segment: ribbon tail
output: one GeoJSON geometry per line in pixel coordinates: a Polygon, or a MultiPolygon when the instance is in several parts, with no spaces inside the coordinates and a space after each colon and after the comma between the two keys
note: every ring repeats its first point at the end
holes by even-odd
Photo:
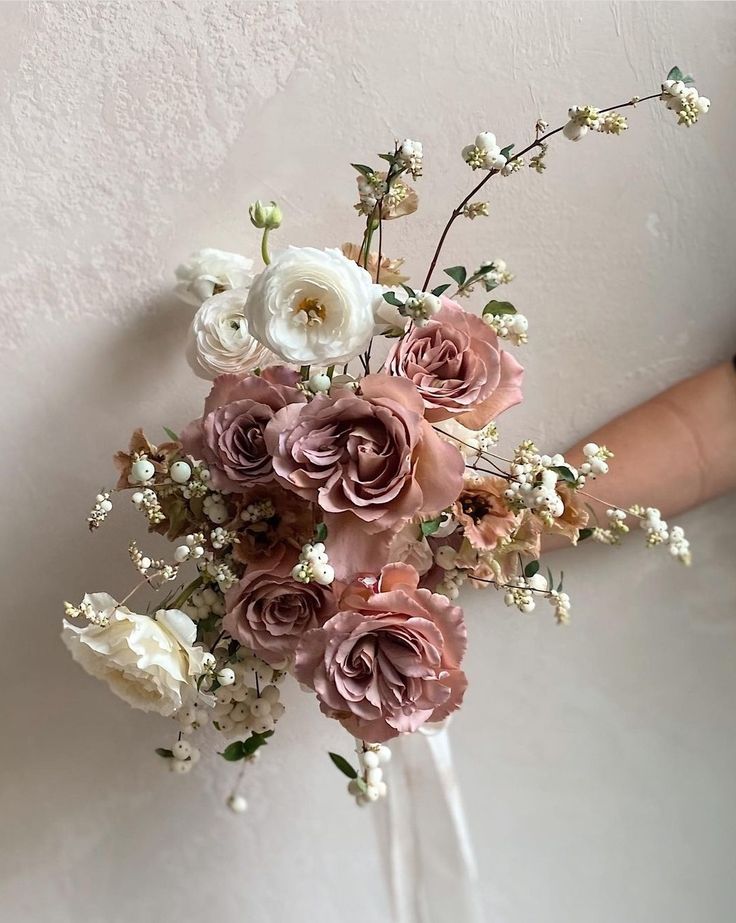
{"type": "Polygon", "coordinates": [[[417,733],[400,739],[392,747],[388,796],[382,804],[376,804],[379,842],[389,889],[393,914],[392,923],[447,923],[448,919],[471,923],[484,923],[475,857],[453,763],[449,736],[445,727],[425,733],[417,733]]]}

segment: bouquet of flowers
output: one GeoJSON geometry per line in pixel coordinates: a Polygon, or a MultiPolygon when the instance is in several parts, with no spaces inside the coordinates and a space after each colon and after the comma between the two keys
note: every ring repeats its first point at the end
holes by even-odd
{"type": "MultiPolygon", "coordinates": [[[[652,507],[618,508],[597,496],[595,482],[606,475],[614,454],[606,447],[588,443],[580,460],[546,453],[529,441],[501,452],[498,420],[522,399],[523,369],[511,349],[527,343],[528,319],[508,301],[487,296],[514,279],[502,259],[444,269],[444,282],[434,278],[438,260],[454,222],[488,215],[488,204],[477,196],[491,180],[511,183],[525,167],[544,172],[550,139],[559,134],[575,142],[590,134],[621,135],[628,125],[620,110],[659,98],[684,126],[694,124],[710,105],[676,67],[657,93],[610,108],[573,106],[565,124],[551,130],[541,118],[528,145],[517,151],[483,130],[461,152],[464,163],[481,178],[451,213],[423,280],[411,287],[400,260],[384,254],[385,224],[416,212],[419,201],[411,183],[422,175],[423,150],[420,142],[405,139],[380,156],[382,169],[357,163],[358,214],[366,220],[362,243],[331,250],[292,246],[272,255],[270,236],[283,222],[278,204],[257,202],[250,207],[250,221],[261,233],[261,271],[246,256],[210,249],[199,252],[177,270],[180,296],[195,307],[187,356],[197,376],[213,381],[200,416],[156,445],[139,428],[115,459],[118,483],[98,494],[87,523],[95,531],[111,513],[113,495],[128,495],[149,526],[173,542],[172,554],[158,559],[131,540],[128,554],[140,580],[122,600],[97,591],[66,607],[62,638],[76,661],[134,707],[172,717],[179,726],[168,746],[157,751],[174,773],[188,773],[201,756],[193,735],[210,722],[225,739],[220,755],[244,766],[257,758],[284,714],[280,686],[292,676],[356,739],[357,763],[330,753],[359,805],[385,796],[389,740],[444,721],[460,707],[468,680],[462,668],[467,629],[457,600],[462,586],[499,590],[504,604],[526,614],[545,603],[559,624],[567,624],[572,606],[561,576],[540,566],[540,543],[546,533],[616,545],[636,522],[649,546],[664,545],[683,563],[690,563],[689,542],[652,507]],[[132,602],[143,587],[160,594],[147,605],[132,602]],[[469,307],[480,294],[480,311],[469,307]]],[[[235,788],[228,802],[237,813],[245,809],[244,796],[235,788]]]]}

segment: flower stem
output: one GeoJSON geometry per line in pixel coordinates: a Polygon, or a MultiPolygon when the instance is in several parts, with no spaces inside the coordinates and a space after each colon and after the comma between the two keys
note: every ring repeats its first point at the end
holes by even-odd
{"type": "MultiPolygon", "coordinates": [[[[426,291],[435,268],[440,254],[450,230],[455,221],[463,212],[464,208],[470,201],[485,185],[492,177],[501,171],[493,169],[489,171],[485,177],[480,181],[452,212],[443,230],[432,258],[422,289],[426,291]]],[[[521,150],[510,156],[509,160],[515,160],[536,148],[541,147],[544,142],[553,136],[561,132],[565,126],[564,124],[541,135],[538,134],[534,141],[521,150]]],[[[600,109],[599,112],[603,113],[635,106],[639,103],[662,97],[660,92],[640,98],[634,97],[627,102],[621,104],[600,109]]]]}
{"type": "Polygon", "coordinates": [[[265,265],[269,265],[271,261],[268,246],[268,238],[270,230],[267,226],[263,231],[261,246],[261,253],[263,261],[265,265]]]}

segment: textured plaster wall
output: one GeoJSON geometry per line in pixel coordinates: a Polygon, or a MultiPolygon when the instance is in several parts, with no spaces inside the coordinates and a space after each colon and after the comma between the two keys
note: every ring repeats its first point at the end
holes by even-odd
{"type": "MultiPolygon", "coordinates": [[[[171,732],[169,723],[134,713],[71,664],[58,640],[60,601],[97,588],[122,593],[131,582],[124,549],[136,521],[127,509],[92,539],[83,526],[91,495],[111,478],[110,455],[136,424],[178,426],[195,414],[206,389],[189,374],[181,353],[189,315],[169,296],[172,269],[185,253],[203,244],[256,251],[245,208],[254,197],[279,198],[288,219],[279,240],[324,246],[359,237],[350,160],[365,161],[404,134],[424,140],[427,157],[420,215],[387,233],[387,248],[420,273],[446,213],[469,185],[457,151],[480,128],[522,142],[538,114],[556,124],[574,102],[615,103],[652,90],[673,62],[693,71],[715,106],[699,127],[680,130],[659,106],[635,111],[627,136],[554,145],[545,177],[527,173],[494,186],[491,218],[457,227],[441,263],[503,256],[517,274],[512,297],[531,318],[526,404],[503,421],[507,444],[523,433],[559,447],[616,412],[732,352],[736,344],[734,244],[736,5],[727,3],[192,3],[4,3],[0,5],[0,302],[2,306],[3,508],[2,758],[0,765],[0,919],[53,923],[110,923],[216,919],[226,922],[389,920],[368,814],[355,811],[323,753],[349,745],[341,729],[319,718],[313,701],[291,690],[288,715],[248,787],[252,810],[241,820],[220,807],[232,770],[214,758],[182,780],[163,773],[151,751],[171,732]]],[[[690,573],[636,544],[615,552],[593,547],[557,558],[576,600],[573,625],[559,631],[547,616],[513,617],[491,596],[468,596],[471,692],[453,731],[490,919],[516,923],[729,923],[735,909],[736,645],[733,520],[734,498],[684,516],[697,560],[690,573]]]]}

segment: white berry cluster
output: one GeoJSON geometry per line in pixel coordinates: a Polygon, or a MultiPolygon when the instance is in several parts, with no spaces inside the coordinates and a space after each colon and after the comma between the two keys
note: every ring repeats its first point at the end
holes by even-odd
{"type": "Polygon", "coordinates": [[[678,526],[670,528],[667,522],[661,518],[661,512],[656,508],[635,506],[630,509],[631,513],[639,517],[640,521],[640,527],[646,532],[646,542],[649,547],[668,543],[671,554],[687,566],[691,563],[691,555],[689,542],[684,535],[684,530],[678,526]]]}
{"type": "Polygon", "coordinates": [[[128,483],[143,485],[149,484],[155,476],[156,470],[154,465],[144,453],[137,453],[133,456],[133,460],[128,478],[128,483]]]}
{"type": "Polygon", "coordinates": [[[224,560],[216,560],[211,552],[207,552],[204,557],[199,560],[197,564],[201,574],[218,584],[219,589],[224,592],[231,588],[237,581],[236,571],[231,557],[224,560]]]}
{"type": "Polygon", "coordinates": [[[485,201],[476,201],[478,202],[469,203],[464,206],[462,212],[463,216],[471,220],[481,216],[488,216],[489,212],[489,203],[485,201]]]}
{"type": "Polygon", "coordinates": [[[595,443],[591,442],[586,444],[583,448],[583,454],[586,460],[580,465],[579,474],[582,475],[581,486],[585,483],[586,478],[594,479],[598,476],[607,474],[609,470],[608,460],[614,457],[612,452],[604,446],[599,446],[595,443]]]}
{"type": "Polygon", "coordinates": [[[474,143],[466,146],[462,149],[462,156],[466,163],[474,170],[480,169],[489,170],[502,170],[507,162],[506,156],[501,153],[501,147],[497,144],[495,135],[488,131],[483,131],[476,136],[474,143]]]}
{"type": "Polygon", "coordinates": [[[516,577],[516,585],[507,585],[505,589],[504,598],[505,605],[509,607],[514,607],[523,613],[531,613],[536,607],[533,590],[536,588],[533,583],[536,578],[540,578],[544,583],[544,589],[546,589],[546,581],[538,574],[528,579],[523,577],[516,577]]]}
{"type": "Polygon", "coordinates": [[[166,518],[161,507],[158,497],[155,491],[151,488],[147,488],[142,491],[135,491],[131,497],[132,502],[136,509],[144,513],[149,522],[153,525],[163,522],[166,518]]]}
{"type": "Polygon", "coordinates": [[[190,471],[189,478],[182,485],[181,491],[184,498],[187,499],[198,498],[206,496],[209,490],[210,473],[208,469],[200,463],[195,463],[194,467],[190,471]]]}
{"type": "Polygon", "coordinates": [[[678,124],[689,126],[697,122],[701,115],[708,112],[710,105],[710,99],[699,95],[696,88],[680,80],[667,79],[662,85],[662,93],[660,97],[668,109],[675,111],[678,117],[678,124]]]}
{"type": "MultiPolygon", "coordinates": [[[[416,292],[412,295],[407,295],[402,305],[398,308],[399,314],[412,320],[417,327],[424,327],[440,310],[442,305],[439,297],[431,293],[421,292],[416,292]]],[[[399,300],[401,300],[401,295],[399,294],[399,300]]]]}
{"type": "Polygon", "coordinates": [[[444,572],[442,579],[436,588],[435,592],[446,597],[451,600],[457,599],[461,589],[467,578],[467,572],[457,566],[458,553],[451,545],[442,545],[435,553],[435,562],[444,572]]]}
{"type": "Polygon", "coordinates": [[[397,178],[393,179],[389,188],[385,179],[376,172],[367,177],[360,173],[357,178],[359,201],[355,206],[359,214],[371,215],[375,209],[380,199],[383,203],[382,210],[384,217],[390,217],[392,212],[400,207],[411,193],[410,187],[397,178]]]}
{"type": "Polygon", "coordinates": [[[187,740],[180,738],[172,745],[171,750],[172,756],[168,761],[170,770],[176,774],[187,774],[200,759],[200,751],[187,740]]]}
{"type": "Polygon", "coordinates": [[[517,312],[512,314],[487,314],[483,315],[483,320],[500,338],[508,340],[518,346],[522,345],[528,342],[528,320],[525,315],[517,312]]]}
{"type": "Polygon", "coordinates": [[[209,719],[207,710],[196,702],[187,706],[179,711],[176,716],[179,723],[181,733],[189,736],[206,725],[209,719]]]}
{"type": "Polygon", "coordinates": [[[606,514],[609,523],[607,528],[596,526],[592,531],[591,536],[593,540],[606,545],[616,545],[620,544],[622,536],[630,531],[629,527],[626,523],[626,511],[616,508],[611,508],[606,510],[606,514]]]}
{"type": "Polygon", "coordinates": [[[211,532],[209,537],[212,547],[217,550],[221,550],[239,542],[236,534],[217,525],[211,532]]]}
{"type": "Polygon", "coordinates": [[[203,556],[205,552],[204,544],[204,536],[202,532],[188,534],[185,538],[185,543],[176,547],[174,551],[174,558],[177,563],[182,563],[189,560],[195,560],[203,556]]]}
{"type": "Polygon", "coordinates": [[[192,593],[183,607],[183,611],[195,621],[199,621],[208,618],[213,615],[220,617],[225,615],[225,606],[223,594],[215,585],[211,584],[202,589],[196,590],[192,593]]]}
{"type": "Polygon", "coordinates": [[[87,518],[90,530],[91,531],[99,527],[105,520],[113,508],[112,502],[110,500],[110,492],[106,490],[95,496],[95,503],[87,518]]]}
{"type": "Polygon", "coordinates": [[[129,544],[128,549],[130,559],[133,564],[140,573],[145,576],[152,570],[160,577],[163,582],[171,580],[177,576],[178,570],[176,566],[168,564],[164,559],[152,559],[148,556],[143,554],[138,547],[136,542],[132,540],[129,544]]]}
{"type": "Polygon", "coordinates": [[[64,602],[64,611],[66,616],[71,619],[84,618],[91,624],[100,627],[106,627],[110,622],[110,609],[98,609],[86,595],[78,607],[68,602],[64,602]]]}
{"type": "Polygon", "coordinates": [[[587,134],[589,130],[599,130],[602,120],[602,116],[597,108],[590,106],[573,106],[568,111],[569,120],[563,128],[563,135],[568,139],[572,141],[578,141],[587,134]]]}
{"type": "Polygon", "coordinates": [[[560,473],[554,469],[563,466],[569,469],[574,478],[578,478],[578,471],[559,454],[552,456],[539,454],[532,443],[524,442],[517,449],[509,471],[513,477],[503,495],[514,504],[527,508],[538,514],[544,523],[549,525],[564,512],[564,503],[555,487],[560,479],[560,473]]]}
{"type": "Polygon", "coordinates": [[[353,796],[359,806],[375,802],[387,795],[387,785],[383,778],[383,771],[381,767],[389,762],[391,758],[391,750],[383,744],[365,744],[357,750],[361,768],[361,772],[356,779],[352,779],[348,785],[348,792],[353,796]]]}
{"type": "Polygon", "coordinates": [[[422,175],[423,159],[423,147],[421,142],[416,141],[409,139],[404,139],[398,147],[396,157],[397,161],[403,165],[414,179],[422,175]]]}
{"type": "Polygon", "coordinates": [[[205,514],[210,521],[216,524],[222,524],[229,518],[226,504],[222,495],[216,492],[212,492],[205,497],[203,503],[203,509],[205,514]]]}
{"type": "MultiPolygon", "coordinates": [[[[250,731],[264,733],[273,730],[276,722],[283,714],[285,709],[280,700],[280,690],[277,684],[284,675],[252,654],[242,651],[237,653],[244,658],[225,668],[232,673],[232,681],[225,685],[221,683],[220,676],[222,669],[217,675],[221,684],[214,694],[216,703],[213,709],[213,724],[220,732],[229,737],[241,736],[250,731]]],[[[230,674],[225,674],[225,680],[231,679],[230,674]]]]}
{"type": "Polygon", "coordinates": [[[524,166],[524,159],[521,157],[515,157],[506,163],[501,170],[501,176],[509,176],[522,170],[524,166]]]}
{"type": "Polygon", "coordinates": [[[476,274],[482,281],[486,291],[490,291],[502,284],[508,284],[514,279],[514,275],[508,270],[505,260],[496,258],[496,259],[481,264],[476,274]]]}
{"type": "Polygon", "coordinates": [[[240,517],[243,522],[254,524],[260,522],[265,521],[274,517],[276,512],[273,502],[269,499],[265,499],[250,504],[240,512],[240,517]]]}
{"type": "Polygon", "coordinates": [[[324,586],[330,585],[334,580],[335,575],[326,552],[324,543],[316,542],[303,545],[298,561],[292,570],[292,576],[294,580],[306,584],[313,581],[324,586]]]}

